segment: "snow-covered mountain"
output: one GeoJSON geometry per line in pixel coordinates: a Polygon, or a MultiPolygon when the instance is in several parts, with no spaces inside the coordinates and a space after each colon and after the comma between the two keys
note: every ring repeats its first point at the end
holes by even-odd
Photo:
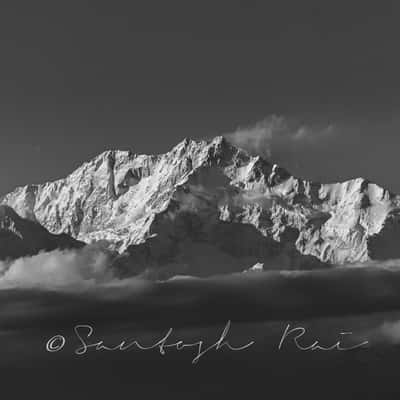
{"type": "Polygon", "coordinates": [[[324,184],[307,181],[293,176],[283,168],[259,157],[254,157],[227,142],[222,136],[209,141],[184,140],[167,153],[160,155],[138,155],[128,151],[108,151],[85,163],[66,178],[49,183],[21,187],[1,199],[1,203],[10,206],[22,217],[39,223],[53,234],[65,233],[82,242],[104,241],[110,248],[119,252],[121,268],[127,274],[139,272],[150,266],[176,268],[179,273],[189,272],[204,275],[214,272],[226,272],[246,270],[258,262],[266,268],[282,268],[299,269],[320,267],[329,264],[339,264],[400,257],[400,198],[382,187],[361,178],[340,183],[324,184]]]}

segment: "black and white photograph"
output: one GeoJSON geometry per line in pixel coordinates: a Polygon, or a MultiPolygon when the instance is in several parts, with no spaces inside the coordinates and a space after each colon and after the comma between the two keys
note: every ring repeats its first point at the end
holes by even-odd
{"type": "Polygon", "coordinates": [[[315,399],[338,400],[397,399],[400,395],[400,41],[400,3],[395,1],[287,1],[51,0],[2,0],[0,10],[0,394],[4,399],[186,399],[315,399]]]}

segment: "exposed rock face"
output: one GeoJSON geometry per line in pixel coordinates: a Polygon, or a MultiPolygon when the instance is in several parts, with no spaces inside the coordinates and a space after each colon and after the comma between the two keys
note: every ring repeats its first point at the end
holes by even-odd
{"type": "Polygon", "coordinates": [[[65,234],[55,235],[50,233],[38,223],[27,219],[22,218],[16,214],[12,208],[2,205],[0,208],[0,260],[13,259],[25,256],[36,254],[41,251],[50,251],[56,249],[61,249],[80,248],[85,244],[80,242],[65,234]]]}
{"type": "Polygon", "coordinates": [[[181,273],[184,269],[206,271],[211,258],[218,260],[219,272],[248,269],[257,262],[263,263],[265,268],[315,268],[327,263],[361,262],[373,258],[399,257],[400,221],[400,199],[388,191],[362,178],[355,179],[341,183],[323,184],[303,180],[290,175],[286,170],[259,157],[252,157],[244,151],[233,146],[220,136],[210,141],[184,140],[165,155],[138,155],[125,151],[108,151],[84,164],[65,179],[46,184],[21,187],[4,197],[1,202],[10,206],[21,216],[40,223],[53,234],[65,233],[85,242],[103,240],[133,263],[123,263],[125,268],[140,271],[147,265],[178,265],[181,273]]]}

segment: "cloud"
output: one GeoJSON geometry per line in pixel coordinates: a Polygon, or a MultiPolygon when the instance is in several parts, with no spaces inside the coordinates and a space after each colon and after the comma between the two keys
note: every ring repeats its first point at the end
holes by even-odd
{"type": "Polygon", "coordinates": [[[282,151],[286,152],[296,146],[302,145],[309,146],[315,146],[334,136],[336,132],[335,126],[332,124],[320,125],[322,124],[304,124],[292,118],[288,118],[283,116],[271,115],[260,121],[248,126],[240,127],[235,131],[224,135],[231,143],[248,151],[254,155],[260,155],[266,158],[276,158],[282,151]]]}
{"type": "Polygon", "coordinates": [[[398,320],[396,321],[385,321],[374,333],[374,337],[378,340],[385,343],[394,344],[399,344],[400,342],[400,321],[398,320]]]}
{"type": "MultiPolygon", "coordinates": [[[[77,320],[103,321],[109,323],[113,321],[157,321],[161,324],[179,325],[181,320],[189,324],[199,324],[198,315],[202,315],[202,323],[222,321],[228,317],[240,321],[263,321],[288,319],[299,320],[308,318],[392,311],[400,309],[400,260],[372,261],[368,263],[343,266],[329,269],[309,271],[280,271],[278,262],[271,266],[274,271],[241,273],[201,278],[174,279],[162,282],[147,281],[139,277],[120,279],[112,266],[112,258],[102,247],[91,245],[79,250],[55,251],[19,259],[9,263],[0,263],[1,274],[0,279],[0,321],[3,327],[35,326],[38,319],[49,324],[70,324],[77,320]]],[[[400,323],[395,321],[385,324],[371,333],[371,337],[377,337],[380,341],[400,343],[400,323]]]]}
{"type": "MultiPolygon", "coordinates": [[[[171,326],[178,331],[197,332],[207,326],[215,333],[215,326],[222,326],[230,319],[236,329],[247,329],[246,337],[256,337],[262,347],[265,334],[269,334],[270,327],[278,323],[280,331],[270,339],[268,347],[276,346],[283,328],[290,321],[301,326],[313,325],[309,331],[324,343],[334,343],[338,333],[344,330],[355,332],[352,336],[355,341],[368,339],[373,346],[400,343],[400,327],[399,318],[400,300],[400,261],[393,260],[389,268],[379,268],[379,264],[363,268],[345,267],[311,271],[272,271],[209,277],[205,279],[194,278],[176,279],[163,282],[152,282],[134,278],[119,280],[105,270],[106,262],[92,249],[81,254],[64,254],[54,251],[45,259],[43,254],[10,266],[8,279],[13,278],[14,286],[0,289],[0,335],[8,335],[14,347],[19,339],[25,346],[17,356],[23,359],[27,356],[27,342],[31,337],[38,337],[41,342],[34,347],[42,349],[43,341],[57,333],[71,335],[72,329],[77,323],[91,323],[106,341],[115,344],[115,332],[121,331],[117,338],[124,338],[132,332],[163,332],[171,326]],[[51,279],[56,270],[60,275],[56,281],[68,286],[53,286],[51,279]],[[61,268],[71,268],[72,272],[61,271],[61,268]],[[56,266],[46,265],[56,262],[56,266]],[[336,336],[330,337],[332,331],[336,336]]],[[[9,356],[15,360],[15,350],[9,356]]]]}
{"type": "Polygon", "coordinates": [[[0,273],[2,273],[0,280],[0,288],[9,287],[59,287],[74,286],[82,284],[93,284],[113,281],[114,277],[113,271],[110,267],[111,263],[111,257],[108,252],[97,245],[88,245],[81,249],[75,250],[57,250],[50,252],[44,252],[34,256],[21,258],[11,262],[0,262],[0,273]]]}

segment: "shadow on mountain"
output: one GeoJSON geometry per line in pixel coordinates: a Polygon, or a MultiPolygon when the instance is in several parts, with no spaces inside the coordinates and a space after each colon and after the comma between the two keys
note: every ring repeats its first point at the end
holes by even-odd
{"type": "Polygon", "coordinates": [[[368,238],[368,249],[369,255],[372,260],[387,260],[400,258],[400,216],[396,213],[392,212],[387,219],[383,228],[379,233],[375,235],[368,238]]]}
{"type": "Polygon", "coordinates": [[[294,246],[299,233],[296,229],[288,228],[283,235],[285,239],[279,242],[263,235],[252,225],[233,222],[225,222],[211,216],[207,220],[193,213],[179,213],[174,220],[160,222],[157,227],[158,234],[150,238],[145,243],[130,246],[125,254],[118,258],[114,265],[118,271],[121,277],[126,277],[141,274],[151,278],[166,279],[174,275],[188,275],[202,277],[246,271],[257,263],[264,264],[264,270],[308,270],[328,267],[325,263],[312,256],[302,255],[294,246]]]}
{"type": "Polygon", "coordinates": [[[65,234],[55,235],[50,233],[42,226],[38,223],[21,217],[10,207],[1,204],[0,209],[0,259],[14,259],[26,256],[31,256],[43,251],[51,251],[57,249],[70,249],[83,247],[85,244],[65,234]]]}

